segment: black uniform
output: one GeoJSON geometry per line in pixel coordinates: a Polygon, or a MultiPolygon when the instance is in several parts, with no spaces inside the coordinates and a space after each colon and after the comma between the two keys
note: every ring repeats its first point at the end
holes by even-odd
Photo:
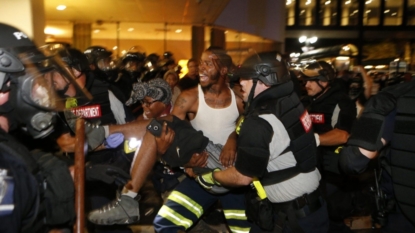
{"type": "MultiPolygon", "coordinates": [[[[247,114],[243,122],[240,126],[240,131],[238,141],[238,156],[234,167],[243,174],[250,176],[258,177],[262,185],[269,186],[289,180],[301,173],[316,172],[316,159],[315,140],[308,115],[293,88],[293,84],[291,81],[277,86],[274,86],[263,92],[253,99],[247,114]],[[259,117],[262,114],[273,114],[280,120],[284,128],[287,132],[291,141],[289,147],[283,149],[279,156],[289,156],[285,154],[290,151],[294,154],[296,165],[291,167],[274,171],[268,169],[271,167],[280,167],[276,163],[275,155],[270,153],[272,152],[270,144],[274,135],[281,133],[272,131],[274,127],[280,129],[279,125],[271,127],[271,123],[259,117]]],[[[317,189],[319,181],[319,175],[314,177],[315,186],[311,189],[290,201],[273,203],[275,224],[283,228],[288,226],[293,230],[300,228],[306,232],[326,232],[328,228],[328,219],[326,206],[317,189]],[[299,205],[294,203],[305,203],[299,205]]],[[[265,209],[260,209],[255,212],[248,204],[247,217],[253,219],[258,216],[262,216],[265,209]]],[[[258,219],[257,223],[263,222],[262,226],[269,224],[270,229],[273,227],[272,222],[258,219]]],[[[274,191],[277,192],[290,192],[290,189],[274,191]]],[[[269,194],[267,188],[267,196],[274,195],[271,193],[269,194]]]]}
{"type": "Polygon", "coordinates": [[[39,151],[29,152],[26,147],[2,130],[0,130],[0,170],[2,170],[0,189],[7,194],[0,199],[0,206],[7,208],[0,210],[0,232],[47,232],[51,227],[59,225],[61,227],[71,228],[75,218],[74,203],[74,191],[73,182],[66,164],[50,154],[39,151]]]}
{"type": "MultiPolygon", "coordinates": [[[[67,100],[67,107],[72,107],[71,111],[77,115],[80,114],[93,124],[100,125],[104,125],[117,124],[116,118],[111,108],[111,104],[109,98],[110,85],[98,79],[87,76],[85,87],[91,94],[94,98],[89,102],[78,101],[76,106],[72,106],[67,100]]],[[[114,149],[108,149],[97,151],[89,152],[86,158],[89,164],[109,164],[120,168],[126,171],[129,170],[132,160],[133,154],[126,154],[121,146],[114,149]]],[[[86,195],[85,210],[90,210],[95,209],[107,203],[114,198],[116,186],[110,187],[99,181],[95,181],[91,182],[87,182],[85,189],[86,195]]],[[[131,230],[124,226],[107,227],[95,226],[89,226],[89,232],[95,227],[95,232],[103,232],[107,231],[118,232],[131,232],[131,230]]],[[[126,114],[126,122],[133,119],[132,115],[129,109],[124,106],[124,110],[126,114]]],[[[64,129],[60,132],[71,132],[68,127],[64,126],[64,129]]]]}
{"type": "Polygon", "coordinates": [[[379,208],[376,213],[382,213],[374,215],[374,220],[383,225],[382,232],[415,232],[415,203],[413,197],[415,194],[415,185],[414,181],[415,173],[415,165],[414,161],[415,153],[414,139],[415,112],[413,108],[415,96],[415,82],[412,81],[387,88],[369,100],[362,115],[354,126],[347,146],[341,153],[340,165],[345,172],[354,174],[364,172],[369,163],[369,159],[360,153],[358,147],[371,151],[381,151],[379,159],[382,168],[381,185],[381,191],[385,195],[377,196],[378,206],[379,208]],[[386,148],[381,141],[382,137],[387,143],[386,148]]]}
{"type": "MultiPolygon", "coordinates": [[[[360,190],[362,186],[357,179],[340,173],[338,164],[339,154],[339,148],[344,145],[330,146],[323,146],[321,145],[317,148],[318,152],[318,166],[322,174],[321,188],[327,200],[328,210],[331,221],[331,230],[342,230],[347,232],[348,228],[343,224],[343,219],[347,217],[360,206],[353,206],[353,197],[359,197],[370,198],[363,195],[360,190]]],[[[316,134],[323,134],[336,128],[350,133],[352,126],[357,114],[356,105],[342,89],[340,85],[332,84],[328,90],[316,99],[312,97],[308,97],[302,101],[308,110],[313,123],[313,128],[316,134]]]]}
{"type": "MultiPolygon", "coordinates": [[[[332,85],[327,91],[317,98],[306,96],[302,101],[308,111],[312,121],[314,132],[318,134],[323,134],[336,128],[345,131],[349,133],[356,118],[357,112],[355,103],[344,93],[338,85],[332,85]]],[[[322,168],[325,164],[324,160],[328,157],[333,157],[335,151],[338,146],[318,146],[319,164],[321,171],[329,169],[331,171],[334,169],[326,168],[322,168]]]]}

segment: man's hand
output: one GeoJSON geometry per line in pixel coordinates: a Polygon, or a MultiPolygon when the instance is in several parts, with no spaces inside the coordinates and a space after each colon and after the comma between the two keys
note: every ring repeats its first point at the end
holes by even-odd
{"type": "Polygon", "coordinates": [[[162,131],[160,137],[155,137],[157,150],[158,155],[163,155],[167,150],[173,141],[175,136],[175,132],[169,127],[168,127],[166,122],[164,122],[163,125],[162,131]]]}
{"type": "Polygon", "coordinates": [[[215,185],[220,186],[221,186],[219,182],[216,181],[213,176],[213,173],[221,170],[218,168],[215,169],[210,171],[206,173],[198,175],[196,178],[196,180],[203,188],[207,190],[211,190],[215,185]]]}
{"type": "Polygon", "coordinates": [[[205,151],[204,151],[200,153],[194,153],[188,163],[185,164],[184,167],[190,167],[188,168],[197,167],[204,167],[207,165],[207,161],[209,154],[205,151]]]}
{"type": "Polygon", "coordinates": [[[196,178],[197,177],[196,173],[194,173],[192,168],[185,168],[184,171],[189,177],[196,178]]]}
{"type": "Polygon", "coordinates": [[[225,145],[223,146],[219,159],[221,163],[224,167],[231,167],[235,163],[236,155],[237,141],[236,137],[233,136],[235,135],[231,135],[228,139],[225,145]]]}

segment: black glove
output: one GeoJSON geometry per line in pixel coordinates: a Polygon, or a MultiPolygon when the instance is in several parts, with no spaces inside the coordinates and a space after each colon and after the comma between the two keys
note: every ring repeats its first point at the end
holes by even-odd
{"type": "Polygon", "coordinates": [[[118,186],[123,186],[131,179],[130,175],[123,170],[117,167],[111,165],[103,164],[98,164],[96,165],[92,165],[86,166],[85,176],[87,181],[101,181],[108,184],[114,184],[114,183],[118,186]]]}

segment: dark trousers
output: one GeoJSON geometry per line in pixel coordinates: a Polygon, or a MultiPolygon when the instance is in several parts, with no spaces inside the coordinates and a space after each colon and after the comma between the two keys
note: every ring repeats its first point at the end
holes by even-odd
{"type": "Polygon", "coordinates": [[[163,233],[175,233],[179,230],[187,230],[199,220],[206,210],[208,210],[216,201],[220,200],[229,228],[232,229],[241,228],[249,231],[253,224],[247,221],[245,214],[245,198],[243,190],[237,190],[229,192],[225,194],[218,195],[212,194],[203,189],[194,179],[189,178],[185,178],[174,190],[169,196],[167,201],[162,207],[154,220],[154,228],[156,232],[163,233]]]}

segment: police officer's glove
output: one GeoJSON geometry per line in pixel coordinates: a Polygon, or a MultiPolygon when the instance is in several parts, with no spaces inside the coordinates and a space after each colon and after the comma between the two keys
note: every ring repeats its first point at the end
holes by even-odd
{"type": "Polygon", "coordinates": [[[121,133],[115,133],[111,134],[105,139],[104,144],[105,148],[109,149],[116,148],[122,143],[123,143],[124,139],[124,135],[121,133]]]}
{"type": "Polygon", "coordinates": [[[323,158],[323,164],[324,170],[332,172],[337,174],[341,174],[339,166],[340,150],[341,152],[342,147],[338,147],[335,151],[336,152],[328,153],[324,153],[323,158]]]}
{"type": "Polygon", "coordinates": [[[218,168],[214,169],[209,169],[210,171],[206,173],[198,175],[197,174],[196,180],[203,188],[207,190],[211,190],[214,185],[216,185],[220,186],[220,183],[216,181],[213,177],[213,173],[216,171],[220,171],[220,169],[218,168]]]}
{"type": "MultiPolygon", "coordinates": [[[[105,130],[103,127],[96,124],[93,124],[87,121],[85,121],[85,128],[86,140],[88,144],[88,146],[92,149],[94,149],[101,145],[105,139],[105,130]]],[[[73,132],[76,132],[76,121],[79,117],[74,114],[69,110],[65,110],[64,113],[65,119],[68,125],[73,132]]]]}
{"type": "Polygon", "coordinates": [[[204,168],[193,168],[194,173],[197,174],[196,181],[206,190],[211,193],[216,194],[220,194],[228,192],[229,190],[221,186],[221,184],[213,178],[213,173],[221,170],[218,168],[214,169],[204,168]]]}
{"type": "Polygon", "coordinates": [[[108,184],[115,184],[120,187],[125,185],[131,178],[129,174],[123,170],[117,167],[111,165],[103,164],[97,164],[95,165],[90,165],[86,166],[85,171],[85,177],[87,181],[101,181],[108,184]]]}

